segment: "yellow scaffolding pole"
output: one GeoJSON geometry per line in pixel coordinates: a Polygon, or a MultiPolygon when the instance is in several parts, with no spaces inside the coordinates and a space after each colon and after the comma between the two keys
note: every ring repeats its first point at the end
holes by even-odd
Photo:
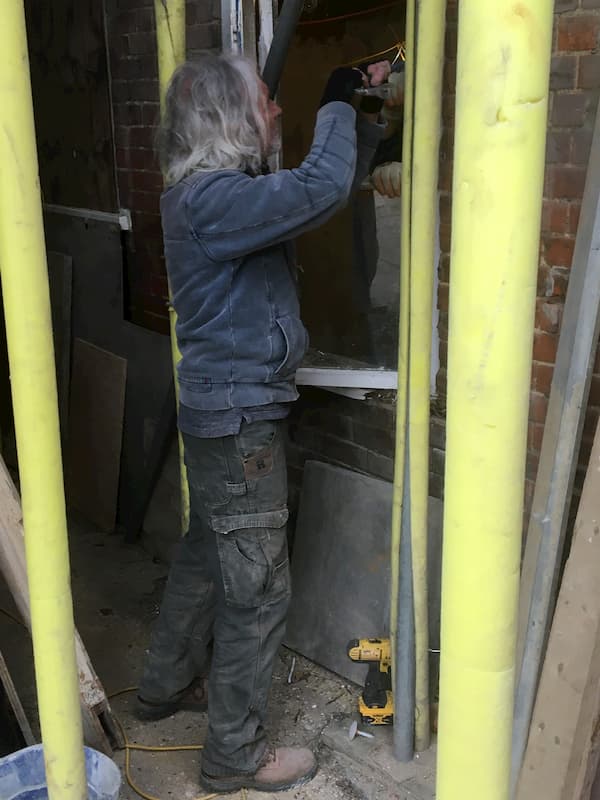
{"type": "Polygon", "coordinates": [[[446,0],[417,0],[416,83],[414,101],[414,135],[412,157],[410,288],[410,333],[408,423],[410,479],[410,502],[415,630],[415,750],[425,751],[430,745],[428,591],[427,577],[429,458],[429,416],[433,291],[438,188],[438,173],[446,0]]]}
{"type": "Polygon", "coordinates": [[[18,454],[37,690],[49,799],[54,800],[86,800],[87,790],[76,661],[66,519],[49,292],[23,0],[5,0],[0,30],[0,265],[18,454]]]}
{"type": "Polygon", "coordinates": [[[509,786],[515,650],[530,371],[542,195],[553,0],[461,0],[459,21],[450,307],[446,481],[444,531],[440,704],[437,797],[441,800],[508,800],[509,786]]]}
{"type": "MultiPolygon", "coordinates": [[[[174,70],[186,59],[186,44],[185,0],[155,0],[155,9],[161,113],[163,112],[166,89],[174,70]]],[[[184,459],[183,441],[180,433],[178,434],[181,495],[181,524],[183,534],[188,530],[190,511],[189,489],[184,459]]],[[[176,331],[177,315],[172,305],[170,287],[169,289],[169,316],[176,402],[178,406],[179,396],[177,373],[177,365],[182,357],[177,344],[176,331]]]]}
{"type": "Polygon", "coordinates": [[[412,724],[407,725],[405,720],[399,719],[399,710],[405,711],[408,707],[399,695],[406,690],[407,684],[412,684],[398,660],[398,643],[400,572],[400,558],[404,496],[406,448],[407,443],[409,332],[410,286],[410,264],[411,246],[410,239],[412,168],[413,106],[414,96],[414,56],[415,0],[407,0],[405,41],[406,53],[402,159],[402,188],[400,254],[400,291],[398,357],[398,367],[393,494],[391,533],[390,643],[393,663],[392,679],[395,702],[395,754],[402,760],[408,760],[412,751],[412,724]]]}

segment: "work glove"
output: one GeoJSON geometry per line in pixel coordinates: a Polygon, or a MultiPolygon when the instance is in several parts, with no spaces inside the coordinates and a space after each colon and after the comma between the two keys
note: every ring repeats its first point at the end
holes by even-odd
{"type": "Polygon", "coordinates": [[[385,197],[392,198],[401,196],[401,170],[402,166],[400,162],[389,162],[376,166],[371,175],[371,181],[376,191],[385,197]]]}
{"type": "Polygon", "coordinates": [[[337,67],[330,75],[320,102],[319,108],[330,102],[337,101],[351,103],[355,95],[355,89],[359,88],[365,84],[365,76],[358,68],[348,67],[337,67]]]}
{"type": "Polygon", "coordinates": [[[384,101],[382,99],[375,96],[366,96],[361,99],[360,110],[366,114],[378,114],[382,109],[384,101]]]}
{"type": "Polygon", "coordinates": [[[405,82],[404,72],[392,72],[388,78],[388,83],[393,87],[391,97],[386,99],[382,113],[385,119],[389,121],[397,121],[403,119],[404,90],[405,82]]]}

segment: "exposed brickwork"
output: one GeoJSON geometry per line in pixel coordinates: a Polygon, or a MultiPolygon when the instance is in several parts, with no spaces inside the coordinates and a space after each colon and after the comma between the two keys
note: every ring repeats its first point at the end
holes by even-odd
{"type": "MultiPolygon", "coordinates": [[[[128,237],[126,277],[129,313],[132,320],[147,327],[164,332],[168,330],[167,288],[159,211],[159,198],[162,187],[162,178],[154,152],[154,141],[159,115],[159,96],[157,54],[153,0],[110,0],[107,4],[107,21],[110,59],[118,188],[121,207],[131,209],[134,232],[128,237]]],[[[186,12],[188,57],[202,50],[220,47],[220,5],[218,0],[206,0],[206,2],[188,2],[186,12]]]]}
{"type": "MultiPolygon", "coordinates": [[[[546,169],[532,371],[526,495],[527,508],[531,500],[572,258],[591,143],[591,132],[600,89],[600,0],[556,0],[546,169]]],[[[131,312],[134,320],[155,329],[166,329],[166,290],[158,201],[162,179],[151,147],[158,117],[158,90],[153,0],[113,0],[108,3],[108,12],[118,180],[121,206],[131,208],[134,224],[128,263],[131,312]]],[[[393,416],[374,424],[372,417],[374,405],[348,401],[317,391],[317,397],[301,403],[293,427],[290,476],[300,478],[305,457],[317,457],[391,479],[393,460],[393,416]]],[[[438,394],[446,395],[446,377],[450,264],[452,165],[454,134],[458,1],[448,0],[440,172],[440,203],[439,326],[441,367],[437,378],[438,394]]],[[[203,3],[189,2],[187,11],[189,51],[220,46],[219,2],[210,0],[203,3]]],[[[431,493],[442,497],[444,440],[443,421],[434,419],[431,430],[431,493]]],[[[584,468],[600,406],[600,357],[596,364],[584,435],[580,473],[584,468]]]]}
{"type": "Polygon", "coordinates": [[[442,113],[442,133],[440,151],[440,176],[439,180],[440,198],[440,240],[441,258],[439,268],[439,279],[438,302],[439,315],[438,330],[440,345],[440,367],[437,378],[437,391],[443,397],[446,393],[446,378],[448,327],[448,310],[450,267],[451,212],[452,198],[452,165],[454,142],[456,68],[458,13],[458,0],[448,0],[446,18],[445,54],[442,113]]]}
{"type": "MultiPolygon", "coordinates": [[[[388,481],[393,481],[395,441],[395,405],[392,399],[378,399],[359,401],[342,397],[320,389],[304,389],[292,412],[289,427],[288,464],[290,483],[290,509],[293,515],[297,508],[305,461],[311,458],[376,476],[388,481]]],[[[443,421],[434,418],[431,422],[430,432],[431,452],[430,495],[442,498],[445,445],[445,427],[443,421]]]]}
{"type": "MultiPolygon", "coordinates": [[[[600,2],[586,2],[556,4],[554,48],[549,117],[547,160],[540,254],[540,266],[533,360],[533,373],[528,444],[527,511],[531,502],[541,445],[549,385],[550,371],[555,360],[563,309],[572,259],[591,145],[592,131],[600,87],[600,63],[596,52],[600,43],[600,2]]],[[[592,395],[580,458],[581,468],[585,470],[600,399],[592,395]]]]}
{"type": "MultiPolygon", "coordinates": [[[[551,69],[546,168],[541,234],[529,421],[526,493],[526,513],[530,507],[537,469],[564,304],[572,260],[591,145],[592,130],[600,91],[600,0],[555,0],[555,23],[551,69]]],[[[438,376],[438,390],[443,394],[446,384],[448,285],[450,269],[449,254],[451,223],[452,130],[454,123],[454,87],[452,77],[456,71],[456,1],[448,0],[448,31],[446,41],[446,74],[440,173],[441,259],[439,268],[440,286],[438,301],[440,312],[440,372],[438,376]]],[[[580,460],[578,488],[586,466],[596,421],[600,412],[600,356],[596,362],[580,460]]]]}

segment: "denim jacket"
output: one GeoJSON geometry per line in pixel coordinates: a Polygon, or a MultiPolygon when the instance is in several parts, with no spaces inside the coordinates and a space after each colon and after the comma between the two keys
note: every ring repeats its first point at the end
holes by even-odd
{"type": "Polygon", "coordinates": [[[353,186],[363,181],[384,129],[357,117],[353,108],[346,103],[334,102],[325,105],[318,113],[313,142],[309,154],[298,168],[255,177],[235,170],[193,173],[167,189],[160,198],[166,261],[173,302],[177,315],[177,339],[182,356],[178,369],[181,404],[200,410],[220,410],[286,402],[296,399],[295,373],[308,347],[308,335],[300,319],[295,263],[290,239],[323,223],[346,202],[353,186]]]}

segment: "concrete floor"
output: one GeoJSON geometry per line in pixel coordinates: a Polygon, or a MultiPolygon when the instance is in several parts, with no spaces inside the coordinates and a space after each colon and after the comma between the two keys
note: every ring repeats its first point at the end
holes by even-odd
{"type": "MultiPolygon", "coordinates": [[[[277,661],[270,705],[270,730],[275,743],[308,746],[316,751],[321,769],[314,780],[302,788],[270,796],[302,800],[382,800],[431,800],[434,796],[434,754],[431,750],[407,765],[400,764],[392,758],[390,727],[369,729],[376,737],[371,740],[358,737],[350,742],[347,733],[355,712],[359,688],[300,657],[296,657],[291,684],[288,680],[294,654],[282,648],[277,661]]],[[[109,695],[135,685],[151,626],[157,612],[167,572],[166,565],[153,561],[140,545],[128,546],[118,537],[98,533],[82,522],[71,523],[71,549],[73,590],[77,625],[95,667],[109,695]]],[[[189,751],[177,753],[132,753],[132,778],[145,792],[163,800],[195,800],[204,796],[197,781],[198,753],[189,751]]],[[[158,723],[138,723],[131,713],[133,694],[122,694],[112,698],[112,706],[132,742],[151,745],[201,744],[206,730],[206,715],[181,713],[158,723]]],[[[6,616],[0,613],[0,648],[5,656],[28,716],[34,721],[36,716],[31,650],[28,634],[6,616]]],[[[0,584],[0,607],[14,613],[12,602],[5,585],[0,584]]],[[[124,783],[121,800],[133,800],[139,796],[124,783]]],[[[124,752],[115,753],[116,763],[123,769],[124,752]]],[[[266,796],[248,791],[249,800],[266,796]]]]}

